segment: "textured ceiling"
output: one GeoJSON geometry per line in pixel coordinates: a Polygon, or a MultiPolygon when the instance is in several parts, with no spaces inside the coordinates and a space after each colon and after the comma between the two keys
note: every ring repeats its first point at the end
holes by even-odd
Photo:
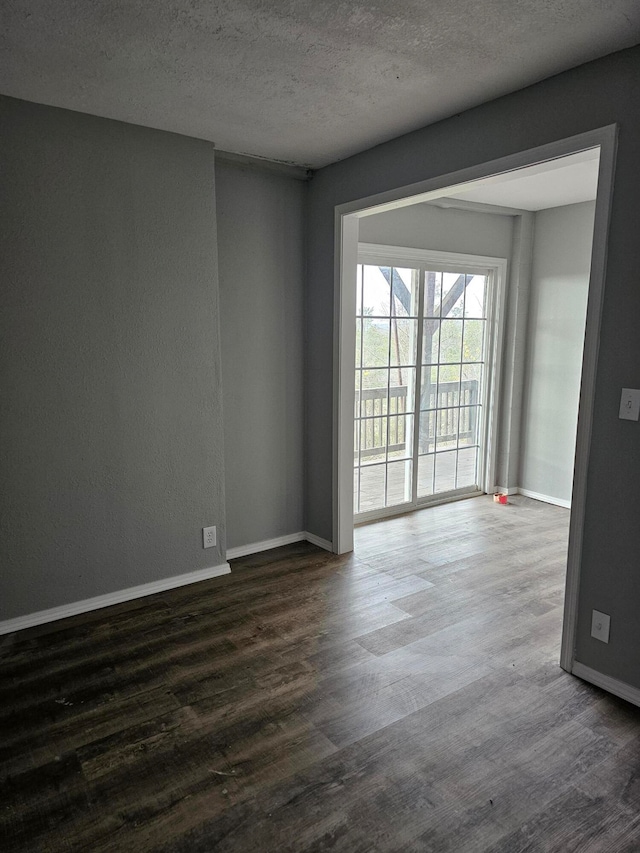
{"type": "Polygon", "coordinates": [[[2,0],[0,14],[0,93],[208,139],[224,150],[318,167],[589,60],[640,42],[640,3],[636,0],[372,0],[365,2],[326,0],[73,0],[2,0]]]}

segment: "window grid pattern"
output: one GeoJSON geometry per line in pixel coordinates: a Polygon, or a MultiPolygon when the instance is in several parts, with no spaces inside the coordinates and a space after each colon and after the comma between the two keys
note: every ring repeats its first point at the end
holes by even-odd
{"type": "Polygon", "coordinates": [[[482,407],[481,389],[485,371],[486,303],[487,279],[486,275],[433,272],[414,269],[359,264],[357,273],[355,409],[354,416],[354,509],[356,514],[381,509],[457,489],[477,487],[482,407]],[[423,354],[417,366],[418,352],[423,354]]]}
{"type": "Polygon", "coordinates": [[[417,498],[422,498],[459,489],[477,487],[482,413],[481,391],[485,368],[486,304],[486,277],[472,274],[458,275],[427,271],[425,277],[422,372],[420,407],[417,498]]]}
{"type": "Polygon", "coordinates": [[[356,513],[395,505],[411,500],[413,481],[413,464],[412,454],[415,399],[418,317],[419,271],[413,269],[359,264],[357,276],[355,407],[354,428],[354,508],[356,513]]]}

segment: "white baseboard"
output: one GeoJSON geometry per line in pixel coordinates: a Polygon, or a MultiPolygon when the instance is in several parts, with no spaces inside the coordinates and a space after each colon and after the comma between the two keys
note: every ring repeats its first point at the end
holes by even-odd
{"type": "Polygon", "coordinates": [[[227,559],[231,560],[290,544],[302,541],[307,541],[323,549],[331,552],[333,550],[332,543],[315,535],[305,531],[295,533],[246,545],[228,549],[226,553],[227,559]]]}
{"type": "Polygon", "coordinates": [[[306,540],[307,534],[303,531],[286,535],[245,545],[227,549],[226,555],[228,560],[232,560],[241,557],[257,553],[297,542],[306,540]]]}
{"type": "Polygon", "coordinates": [[[585,665],[578,662],[574,661],[572,668],[572,674],[621,698],[635,705],[640,707],[640,689],[639,689],[619,680],[598,672],[585,665]]]}
{"type": "Polygon", "coordinates": [[[216,577],[230,573],[230,566],[226,563],[216,566],[202,569],[102,595],[14,618],[0,622],[0,635],[6,634],[110,606],[216,577]]]}
{"type": "Polygon", "coordinates": [[[519,487],[499,487],[499,486],[494,489],[490,490],[491,491],[487,494],[498,493],[510,495],[515,495],[519,494],[519,487]]]}
{"type": "Polygon", "coordinates": [[[317,536],[309,532],[305,532],[304,536],[308,542],[330,552],[333,552],[333,546],[331,542],[327,540],[317,536]]]}
{"type": "Polygon", "coordinates": [[[558,498],[546,495],[522,488],[518,488],[517,492],[526,497],[547,503],[570,509],[571,507],[571,501],[558,498]]]}
{"type": "MultiPolygon", "coordinates": [[[[80,601],[6,620],[0,622],[0,635],[6,634],[55,621],[176,588],[230,573],[231,569],[227,561],[224,564],[160,580],[80,601]]],[[[244,546],[228,549],[226,556],[230,560],[300,541],[307,541],[327,551],[332,551],[332,543],[305,531],[299,532],[244,546]]]]}

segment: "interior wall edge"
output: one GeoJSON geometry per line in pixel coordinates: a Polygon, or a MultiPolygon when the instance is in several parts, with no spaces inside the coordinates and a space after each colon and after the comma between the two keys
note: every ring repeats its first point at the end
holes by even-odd
{"type": "Polygon", "coordinates": [[[219,162],[240,167],[256,169],[277,174],[306,182],[311,179],[312,173],[310,169],[284,162],[260,158],[248,155],[225,151],[215,148],[216,161],[219,162]]]}

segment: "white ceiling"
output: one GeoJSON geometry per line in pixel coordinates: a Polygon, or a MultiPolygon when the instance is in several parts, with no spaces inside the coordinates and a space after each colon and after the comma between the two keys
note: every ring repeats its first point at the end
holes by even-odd
{"type": "Polygon", "coordinates": [[[597,191],[599,159],[599,149],[591,149],[580,153],[477,181],[468,189],[459,193],[447,193],[448,198],[533,211],[588,201],[595,200],[597,191]]]}
{"type": "Polygon", "coordinates": [[[223,150],[318,167],[608,53],[640,43],[640,3],[635,0],[339,0],[15,0],[2,0],[0,26],[0,93],[207,139],[223,150]]]}

